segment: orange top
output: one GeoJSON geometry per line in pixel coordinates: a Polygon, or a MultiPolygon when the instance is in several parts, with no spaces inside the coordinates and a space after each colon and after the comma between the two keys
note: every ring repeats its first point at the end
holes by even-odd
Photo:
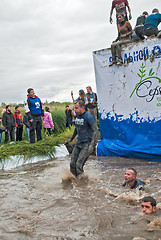
{"type": "Polygon", "coordinates": [[[125,35],[133,30],[132,29],[130,22],[129,24],[129,21],[126,21],[123,26],[120,26],[120,24],[118,24],[118,31],[120,38],[125,39],[131,39],[131,35],[126,36],[122,36],[125,35]]]}

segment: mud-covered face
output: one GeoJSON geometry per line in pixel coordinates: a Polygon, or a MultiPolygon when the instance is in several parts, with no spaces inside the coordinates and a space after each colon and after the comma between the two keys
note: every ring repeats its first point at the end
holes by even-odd
{"type": "Polygon", "coordinates": [[[133,170],[126,170],[125,175],[125,182],[128,183],[133,182],[136,178],[136,176],[133,170]]]}
{"type": "Polygon", "coordinates": [[[80,107],[79,103],[76,103],[74,106],[74,110],[77,116],[78,114],[78,116],[84,113],[85,111],[84,107],[80,107]]]}
{"type": "Polygon", "coordinates": [[[124,18],[120,13],[117,18],[118,18],[119,22],[123,22],[124,20],[124,18]]]}
{"type": "Polygon", "coordinates": [[[142,206],[141,204],[142,212],[146,214],[150,214],[156,211],[156,206],[152,206],[151,203],[152,202],[143,202],[142,200],[142,206]]]}

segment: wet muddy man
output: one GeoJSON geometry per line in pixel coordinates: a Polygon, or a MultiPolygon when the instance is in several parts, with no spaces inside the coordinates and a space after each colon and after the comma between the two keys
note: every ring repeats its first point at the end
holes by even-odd
{"type": "Polygon", "coordinates": [[[141,209],[142,207],[142,212],[146,214],[150,214],[154,212],[156,212],[156,201],[153,197],[149,196],[146,197],[145,196],[142,200],[142,202],[141,209]]]}
{"type": "Polygon", "coordinates": [[[145,182],[142,181],[138,179],[136,179],[137,175],[137,171],[133,168],[130,168],[126,170],[125,173],[125,181],[123,185],[123,187],[129,186],[128,187],[131,189],[136,189],[136,188],[140,190],[144,190],[144,186],[146,185],[145,182]]]}
{"type": "Polygon", "coordinates": [[[81,100],[77,102],[76,102],[74,106],[74,110],[76,114],[75,125],[75,129],[71,139],[69,139],[67,143],[71,142],[76,136],[77,134],[77,141],[72,152],[71,160],[70,165],[70,170],[75,177],[83,173],[83,167],[88,158],[91,153],[93,153],[95,145],[96,145],[98,133],[97,125],[95,120],[91,113],[85,111],[85,106],[84,102],[81,100]]]}

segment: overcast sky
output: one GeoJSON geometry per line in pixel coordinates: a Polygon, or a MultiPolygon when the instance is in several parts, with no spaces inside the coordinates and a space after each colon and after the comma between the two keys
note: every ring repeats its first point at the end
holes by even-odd
{"type": "MultiPolygon", "coordinates": [[[[117,37],[116,23],[114,21],[112,25],[109,22],[109,16],[112,0],[0,0],[0,93],[0,105],[2,102],[9,103],[22,103],[26,98],[26,90],[30,87],[34,88],[36,94],[40,97],[42,101],[71,101],[70,91],[73,90],[75,99],[78,95],[78,89],[84,89],[90,84],[95,92],[96,89],[92,51],[110,47],[111,42],[117,37]]],[[[159,8],[161,12],[161,0],[129,0],[129,4],[132,12],[132,18],[131,23],[134,28],[136,19],[144,10],[150,12],[154,8],[159,8]]],[[[115,10],[112,17],[115,20],[115,10]]]]}

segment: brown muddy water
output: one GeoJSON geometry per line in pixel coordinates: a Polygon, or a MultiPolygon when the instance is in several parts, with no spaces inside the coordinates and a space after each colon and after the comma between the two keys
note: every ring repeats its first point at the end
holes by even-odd
{"type": "Polygon", "coordinates": [[[76,179],[70,174],[69,169],[70,155],[63,157],[58,157],[55,159],[42,161],[35,163],[31,163],[9,170],[0,171],[0,215],[1,219],[0,226],[0,240],[92,240],[134,240],[161,240],[161,200],[161,162],[148,162],[144,160],[106,157],[99,157],[91,156],[84,167],[85,173],[81,179],[76,179]],[[122,185],[124,178],[124,172],[127,167],[134,167],[138,172],[138,178],[146,182],[147,184],[145,191],[141,191],[124,189],[122,185]],[[158,200],[158,209],[156,214],[146,215],[141,213],[140,200],[144,195],[151,195],[158,200]]]}

